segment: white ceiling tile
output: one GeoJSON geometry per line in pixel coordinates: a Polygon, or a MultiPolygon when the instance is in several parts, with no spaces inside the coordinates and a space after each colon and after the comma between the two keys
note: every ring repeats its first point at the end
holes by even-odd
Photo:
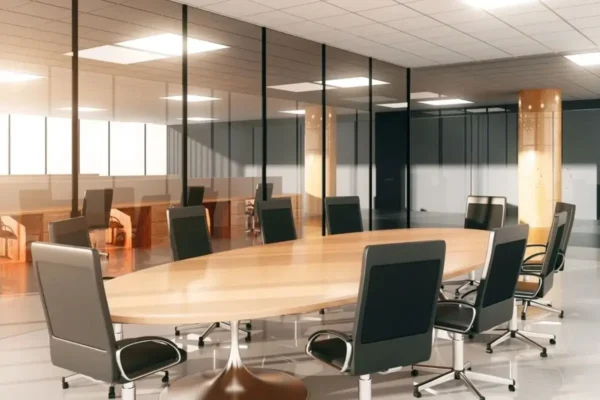
{"type": "Polygon", "coordinates": [[[207,5],[214,4],[225,1],[227,0],[177,0],[178,2],[199,8],[207,5]]]}
{"type": "Polygon", "coordinates": [[[574,40],[564,41],[552,41],[542,42],[545,46],[557,52],[575,51],[592,50],[597,50],[597,45],[589,40],[585,40],[575,41],[574,40]]]}
{"type": "Polygon", "coordinates": [[[347,10],[353,12],[363,11],[373,9],[397,5],[396,1],[390,0],[367,0],[369,1],[361,0],[326,0],[327,2],[336,6],[347,10]]]}
{"type": "Polygon", "coordinates": [[[582,5],[590,4],[595,3],[599,3],[600,0],[542,0],[546,5],[554,9],[564,8],[582,5]]]}
{"type": "Polygon", "coordinates": [[[334,28],[338,29],[342,29],[349,28],[362,25],[366,25],[372,23],[372,21],[359,15],[351,13],[336,16],[317,19],[314,19],[315,22],[334,28]]]}
{"type": "Polygon", "coordinates": [[[420,17],[407,18],[396,21],[385,22],[387,26],[388,25],[399,30],[407,31],[438,26],[441,26],[442,24],[435,20],[426,16],[418,16],[420,17]]]}
{"type": "Polygon", "coordinates": [[[459,33],[457,34],[449,35],[438,37],[428,38],[428,42],[429,41],[444,47],[450,46],[454,46],[454,49],[458,47],[471,45],[475,43],[481,43],[480,41],[466,34],[459,33]]]}
{"type": "MultiPolygon", "coordinates": [[[[548,8],[543,4],[537,1],[531,1],[518,5],[513,5],[509,7],[499,7],[488,11],[492,14],[497,16],[501,16],[516,15],[526,13],[544,11],[548,8]]],[[[500,2],[501,0],[497,0],[500,2]]]]}
{"type": "Polygon", "coordinates": [[[308,20],[312,20],[318,18],[322,18],[345,14],[347,14],[347,11],[338,7],[322,2],[318,2],[289,8],[285,8],[285,11],[291,14],[304,18],[308,20]]]}
{"type": "MultiPolygon", "coordinates": [[[[264,5],[268,6],[275,9],[281,9],[313,3],[319,2],[321,0],[252,0],[253,2],[264,5]]],[[[213,0],[205,0],[208,1],[215,1],[213,0]]]]}
{"type": "Polygon", "coordinates": [[[581,32],[585,35],[589,37],[596,37],[600,36],[600,26],[595,26],[597,27],[581,29],[581,32]]]}
{"type": "Polygon", "coordinates": [[[527,46],[540,45],[540,43],[533,39],[527,36],[523,35],[521,37],[517,37],[497,39],[485,41],[489,44],[500,48],[522,46],[527,46]]]}
{"type": "Polygon", "coordinates": [[[391,47],[411,53],[419,55],[426,51],[430,49],[436,49],[441,47],[426,41],[418,39],[410,42],[402,42],[390,45],[391,47]]]}
{"type": "Polygon", "coordinates": [[[563,20],[550,10],[544,10],[544,11],[504,16],[498,17],[502,20],[512,26],[516,27],[535,24],[546,23],[550,24],[559,21],[563,20]]]}
{"type": "Polygon", "coordinates": [[[431,13],[431,17],[437,20],[447,24],[453,24],[462,22],[466,22],[494,18],[490,14],[484,11],[479,9],[469,8],[470,9],[465,9],[432,14],[431,13]]]}
{"type": "Polygon", "coordinates": [[[515,37],[520,37],[524,35],[512,27],[506,27],[502,29],[497,29],[486,31],[482,31],[473,33],[474,36],[483,41],[486,41],[491,39],[495,39],[515,37]]]}
{"type": "Polygon", "coordinates": [[[202,7],[205,10],[229,16],[238,17],[247,16],[272,11],[271,8],[266,6],[257,4],[247,0],[231,0],[223,2],[202,7]]]}
{"type": "Polygon", "coordinates": [[[446,25],[437,26],[423,29],[413,30],[409,31],[411,35],[421,38],[426,39],[460,34],[460,32],[446,25]]]}
{"type": "Polygon", "coordinates": [[[425,14],[431,14],[440,12],[458,10],[472,7],[462,0],[420,0],[407,4],[407,6],[415,10],[425,14]]]}
{"type": "Polygon", "coordinates": [[[581,6],[565,8],[557,9],[556,11],[560,16],[569,20],[571,19],[582,18],[600,15],[600,7],[595,3],[581,6]]]}
{"type": "Polygon", "coordinates": [[[376,37],[380,37],[388,35],[393,35],[400,32],[388,26],[378,23],[370,23],[370,24],[359,26],[354,27],[349,29],[352,33],[358,36],[364,37],[368,37],[372,39],[376,37]]]}
{"type": "Polygon", "coordinates": [[[555,32],[559,32],[572,31],[573,29],[570,25],[562,20],[551,23],[545,23],[523,26],[517,28],[522,32],[528,35],[534,35],[555,32]]]}
{"type": "Polygon", "coordinates": [[[381,8],[365,11],[359,12],[358,14],[378,22],[384,22],[420,16],[421,14],[402,5],[396,5],[394,6],[381,8]]]}
{"type": "Polygon", "coordinates": [[[349,41],[357,39],[357,37],[347,32],[333,29],[330,30],[303,34],[303,37],[312,40],[323,43],[325,42],[334,44],[341,41],[349,41]]]}
{"type": "Polygon", "coordinates": [[[551,50],[545,46],[534,41],[535,44],[529,45],[521,45],[502,47],[502,50],[514,56],[524,56],[534,54],[541,54],[551,52],[551,50]]]}
{"type": "Polygon", "coordinates": [[[299,34],[319,32],[330,30],[330,28],[320,24],[310,21],[305,21],[296,23],[284,25],[277,29],[286,32],[295,34],[299,34]]]}
{"type": "Polygon", "coordinates": [[[379,43],[388,45],[396,43],[412,41],[416,39],[415,37],[403,32],[396,31],[396,32],[384,35],[376,36],[370,36],[370,39],[374,41],[379,43]]]}
{"type": "Polygon", "coordinates": [[[587,40],[583,35],[576,31],[572,31],[568,32],[559,32],[547,33],[536,35],[532,35],[532,37],[539,41],[543,43],[547,42],[562,41],[571,41],[576,42],[584,40],[587,40]]]}
{"type": "Polygon", "coordinates": [[[600,26],[600,15],[596,16],[589,17],[573,19],[569,20],[569,23],[573,25],[575,28],[579,29],[588,28],[592,28],[598,26],[600,26]]]}
{"type": "Polygon", "coordinates": [[[245,17],[242,18],[246,21],[257,25],[264,26],[276,27],[280,25],[290,24],[305,21],[301,18],[281,11],[272,11],[268,12],[245,17]]]}
{"type": "Polygon", "coordinates": [[[491,19],[489,20],[480,20],[461,23],[453,25],[456,29],[468,33],[479,33],[477,32],[496,30],[509,28],[509,25],[497,19],[491,19]]]}

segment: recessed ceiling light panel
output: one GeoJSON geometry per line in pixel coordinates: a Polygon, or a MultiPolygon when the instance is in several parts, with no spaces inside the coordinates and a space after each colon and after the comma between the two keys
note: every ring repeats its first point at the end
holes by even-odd
{"type": "MultiPolygon", "coordinates": [[[[352,78],[347,78],[328,80],[326,82],[327,85],[339,88],[346,88],[369,87],[369,78],[365,77],[350,77],[352,78]]],[[[373,78],[372,83],[373,86],[390,84],[390,83],[374,79],[373,78]]],[[[322,83],[321,81],[317,81],[318,85],[322,83]]]]}
{"type": "MultiPolygon", "coordinates": [[[[220,100],[220,98],[196,95],[188,95],[187,98],[189,103],[198,102],[203,102],[220,100]]],[[[181,95],[174,95],[176,96],[161,97],[161,99],[166,100],[179,101],[183,101],[183,96],[181,95]]]]}
{"type": "Polygon", "coordinates": [[[45,77],[41,76],[32,74],[4,70],[0,70],[0,83],[12,83],[25,82],[42,79],[45,77]]]}
{"type": "Polygon", "coordinates": [[[600,65],[600,52],[596,52],[592,53],[586,53],[582,54],[570,55],[564,56],[569,60],[581,66],[589,66],[600,65]]]}
{"type": "Polygon", "coordinates": [[[416,93],[411,93],[411,100],[431,99],[434,98],[446,97],[446,96],[438,94],[439,93],[429,92],[414,92],[416,93]]]}
{"type": "MultiPolygon", "coordinates": [[[[217,118],[203,117],[188,117],[188,121],[197,122],[204,122],[215,121],[219,120],[217,118]]],[[[176,118],[179,120],[183,120],[183,118],[176,118]]]]}
{"type": "MultiPolygon", "coordinates": [[[[106,111],[106,109],[97,108],[91,107],[80,107],[79,106],[78,111],[84,113],[95,112],[106,111]]],[[[60,111],[71,111],[72,109],[72,107],[62,107],[64,108],[59,108],[60,111]]]]}
{"type": "MultiPolygon", "coordinates": [[[[85,49],[78,52],[80,58],[89,59],[106,62],[121,64],[131,64],[156,60],[167,58],[165,55],[147,52],[111,45],[106,45],[93,48],[85,49]]],[[[67,53],[66,55],[72,56],[74,53],[67,53]]]]}
{"type": "MultiPolygon", "coordinates": [[[[309,82],[300,82],[302,83],[297,83],[280,85],[268,86],[268,88],[285,91],[293,92],[298,93],[303,92],[318,91],[322,90],[323,85],[309,82]]],[[[327,87],[328,90],[333,88],[327,87]]]]}
{"type": "Polygon", "coordinates": [[[282,113],[290,114],[301,115],[305,115],[305,110],[286,110],[284,111],[279,111],[282,113]]]}
{"type": "Polygon", "coordinates": [[[394,103],[378,104],[378,106],[395,109],[402,109],[407,108],[407,102],[401,102],[397,103],[394,103]]]}
{"type": "Polygon", "coordinates": [[[432,100],[420,101],[420,103],[435,106],[442,106],[455,105],[468,104],[472,104],[472,102],[470,101],[465,100],[461,99],[441,99],[439,100],[432,100]]]}
{"type": "MultiPolygon", "coordinates": [[[[179,56],[183,54],[183,49],[182,36],[174,34],[166,33],[117,43],[117,45],[129,48],[161,54],[168,56],[179,56]]],[[[188,48],[188,54],[192,54],[205,52],[228,48],[228,46],[192,38],[188,38],[187,46],[188,48]]]]}

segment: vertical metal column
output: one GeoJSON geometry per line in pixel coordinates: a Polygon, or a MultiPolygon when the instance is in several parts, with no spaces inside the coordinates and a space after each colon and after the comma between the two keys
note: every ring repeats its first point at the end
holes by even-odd
{"type": "Polygon", "coordinates": [[[188,50],[187,46],[188,30],[188,6],[183,4],[182,9],[182,85],[183,89],[182,108],[182,168],[181,174],[182,182],[182,205],[187,207],[188,187],[188,50]]]}
{"type": "Polygon", "coordinates": [[[79,169],[79,112],[78,108],[79,100],[79,72],[78,63],[79,59],[78,44],[78,12],[79,14],[78,0],[72,0],[72,78],[72,189],[71,216],[74,217],[78,216],[79,169]]]}
{"type": "Polygon", "coordinates": [[[407,104],[406,133],[406,178],[407,182],[406,189],[407,194],[406,198],[407,200],[406,204],[407,218],[407,228],[411,228],[411,171],[410,148],[411,122],[411,69],[407,67],[406,84],[406,100],[407,104]]]}
{"type": "Polygon", "coordinates": [[[369,169],[368,167],[369,175],[369,231],[373,230],[373,162],[373,88],[372,84],[373,68],[373,60],[370,56],[369,61],[369,169]]]}
{"type": "Polygon", "coordinates": [[[267,142],[267,31],[264,26],[262,29],[262,44],[261,48],[262,60],[262,126],[263,133],[262,138],[262,187],[263,191],[262,196],[263,201],[267,199],[267,153],[268,149],[267,142]]]}
{"type": "Polygon", "coordinates": [[[322,87],[322,113],[321,111],[322,118],[321,122],[322,132],[322,216],[321,220],[322,236],[326,236],[326,221],[325,208],[326,186],[326,160],[327,148],[326,125],[327,121],[326,98],[326,45],[322,43],[321,52],[322,61],[321,59],[322,87]]]}

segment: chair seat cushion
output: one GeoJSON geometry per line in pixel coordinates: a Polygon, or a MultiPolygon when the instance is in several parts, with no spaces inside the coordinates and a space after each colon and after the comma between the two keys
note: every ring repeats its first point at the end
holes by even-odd
{"type": "Polygon", "coordinates": [[[470,307],[453,303],[438,303],[436,311],[436,315],[434,324],[436,328],[448,331],[460,333],[467,333],[472,327],[474,316],[474,310],[470,307]]]}
{"type": "Polygon", "coordinates": [[[538,291],[539,287],[539,282],[536,280],[532,281],[519,281],[517,284],[515,295],[516,298],[530,298],[535,297],[538,291]]]}
{"type": "MultiPolygon", "coordinates": [[[[181,357],[180,363],[187,361],[187,353],[178,347],[176,351],[172,346],[154,341],[153,340],[167,341],[163,338],[141,337],[140,338],[126,339],[117,342],[117,349],[129,346],[120,353],[120,359],[122,367],[127,377],[133,380],[148,374],[161,371],[169,367],[181,357]]],[[[121,377],[119,383],[127,382],[127,378],[121,377]]]]}
{"type": "Polygon", "coordinates": [[[346,357],[347,347],[345,342],[337,337],[329,339],[314,341],[310,348],[313,356],[323,362],[338,367],[341,371],[346,357]]]}

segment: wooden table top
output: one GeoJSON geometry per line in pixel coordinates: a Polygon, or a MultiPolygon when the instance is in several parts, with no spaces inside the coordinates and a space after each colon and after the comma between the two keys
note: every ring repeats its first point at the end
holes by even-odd
{"type": "Polygon", "coordinates": [[[489,235],[487,231],[456,229],[426,228],[376,231],[324,237],[311,237],[295,241],[244,248],[162,265],[129,274],[106,282],[106,289],[112,320],[117,323],[156,324],[180,324],[253,319],[308,312],[353,303],[357,299],[364,247],[368,245],[440,239],[448,243],[444,274],[445,279],[456,277],[481,267],[485,261],[489,235]]]}

